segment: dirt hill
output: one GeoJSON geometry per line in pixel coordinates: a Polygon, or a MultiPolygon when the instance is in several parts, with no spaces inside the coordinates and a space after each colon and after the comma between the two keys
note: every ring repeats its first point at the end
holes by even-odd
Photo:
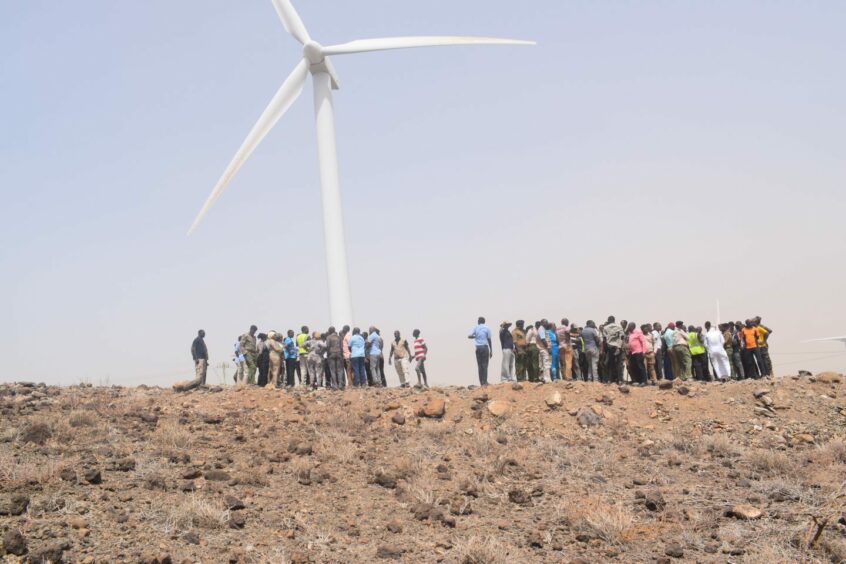
{"type": "Polygon", "coordinates": [[[483,389],[304,391],[285,392],[242,388],[208,388],[182,394],[155,388],[58,388],[27,384],[0,385],[0,524],[6,561],[131,562],[448,562],[453,563],[558,562],[839,562],[846,558],[846,441],[846,390],[837,374],[722,384],[677,383],[668,389],[616,387],[581,383],[498,385],[483,389]]]}

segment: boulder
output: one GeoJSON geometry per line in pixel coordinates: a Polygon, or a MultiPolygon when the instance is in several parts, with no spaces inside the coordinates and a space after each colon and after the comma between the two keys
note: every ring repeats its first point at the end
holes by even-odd
{"type": "Polygon", "coordinates": [[[9,529],[3,536],[3,541],[2,548],[5,553],[17,556],[22,556],[26,554],[28,550],[27,542],[23,535],[16,529],[9,529]]]}
{"type": "Polygon", "coordinates": [[[406,421],[405,416],[401,413],[397,411],[393,415],[391,419],[391,421],[395,424],[400,426],[404,425],[406,421]]]}
{"type": "Polygon", "coordinates": [[[843,375],[833,372],[823,372],[815,376],[815,381],[817,382],[831,384],[837,384],[842,383],[843,379],[843,375]]]}
{"type": "Polygon", "coordinates": [[[763,511],[749,504],[739,504],[732,507],[728,512],[728,516],[734,517],[741,520],[753,520],[761,518],[763,515],[763,511]]]}
{"type": "Polygon", "coordinates": [[[553,394],[546,398],[545,402],[548,408],[553,409],[557,409],[563,405],[563,400],[560,392],[556,391],[553,394]]]}
{"type": "Polygon", "coordinates": [[[419,413],[421,416],[429,418],[441,418],[444,416],[446,407],[444,399],[434,397],[429,399],[425,405],[421,409],[419,413]]]}
{"type": "Polygon", "coordinates": [[[669,380],[662,380],[658,382],[658,388],[661,390],[668,390],[673,388],[673,381],[669,380]]]}
{"type": "Polygon", "coordinates": [[[588,427],[597,426],[601,424],[601,417],[597,414],[591,409],[583,407],[578,412],[576,416],[577,420],[580,425],[584,427],[588,427]]]}
{"type": "Polygon", "coordinates": [[[188,380],[176,382],[173,386],[173,390],[176,392],[185,392],[193,390],[201,386],[201,381],[197,379],[193,380],[188,380]]]}
{"type": "Polygon", "coordinates": [[[7,516],[17,516],[22,514],[26,511],[30,501],[29,497],[22,494],[16,493],[14,494],[4,494],[0,496],[0,515],[7,516]]]}
{"type": "Polygon", "coordinates": [[[502,417],[509,413],[511,409],[509,403],[500,400],[491,401],[487,406],[488,411],[495,417],[502,417]]]}

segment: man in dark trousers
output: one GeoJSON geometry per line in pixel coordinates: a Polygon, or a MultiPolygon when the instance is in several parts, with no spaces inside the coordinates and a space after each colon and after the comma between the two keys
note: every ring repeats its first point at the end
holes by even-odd
{"type": "Polygon", "coordinates": [[[199,330],[197,336],[192,343],[191,351],[195,366],[195,381],[198,381],[202,385],[206,385],[206,378],[208,363],[208,351],[204,340],[205,334],[205,330],[199,330]]]}
{"type": "Polygon", "coordinates": [[[467,338],[474,340],[480,385],[484,387],[488,385],[487,378],[488,368],[489,362],[492,357],[492,351],[491,334],[490,329],[486,326],[484,317],[479,317],[477,326],[473,328],[467,338]]]}

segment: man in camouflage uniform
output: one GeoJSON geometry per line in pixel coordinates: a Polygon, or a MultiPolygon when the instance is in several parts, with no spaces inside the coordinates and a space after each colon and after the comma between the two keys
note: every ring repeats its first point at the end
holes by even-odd
{"type": "Polygon", "coordinates": [[[257,343],[256,337],[257,327],[252,324],[248,333],[244,334],[239,337],[239,343],[241,352],[244,356],[247,374],[246,383],[252,385],[256,385],[255,373],[256,375],[257,343]]]}

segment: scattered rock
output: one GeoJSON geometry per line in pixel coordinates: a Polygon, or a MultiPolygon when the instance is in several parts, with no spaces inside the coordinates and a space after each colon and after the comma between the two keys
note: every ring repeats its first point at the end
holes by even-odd
{"type": "Polygon", "coordinates": [[[188,380],[176,382],[173,386],[173,390],[176,392],[185,392],[193,390],[199,388],[201,385],[201,380],[188,380]]]}
{"type": "Polygon", "coordinates": [[[428,401],[425,406],[421,408],[419,415],[423,417],[432,418],[442,418],[445,413],[445,399],[437,398],[432,397],[428,401]]]}
{"type": "Polygon", "coordinates": [[[231,511],[236,511],[245,509],[245,504],[241,500],[236,497],[231,495],[224,496],[224,503],[227,509],[231,511]]]}
{"type": "Polygon", "coordinates": [[[661,390],[669,390],[673,388],[673,381],[669,380],[662,380],[658,382],[658,388],[661,390]]]}
{"type": "Polygon", "coordinates": [[[231,512],[228,523],[230,528],[235,529],[243,529],[246,525],[246,518],[240,511],[236,511],[232,513],[231,512]]]}
{"type": "Polygon", "coordinates": [[[531,504],[531,497],[528,493],[523,490],[519,489],[512,489],[508,495],[509,501],[518,505],[527,505],[531,504]]]}
{"type": "Polygon", "coordinates": [[[623,394],[629,394],[630,392],[630,387],[627,385],[622,385],[618,387],[618,390],[623,394]]]}
{"type": "Polygon", "coordinates": [[[231,480],[231,476],[226,472],[222,470],[217,469],[213,469],[204,472],[203,475],[206,480],[211,481],[227,481],[231,480]]]}
{"type": "Polygon", "coordinates": [[[666,503],[661,493],[656,491],[654,491],[647,494],[644,499],[644,505],[648,510],[653,511],[661,511],[666,507],[666,503]]]}
{"type": "Polygon", "coordinates": [[[102,483],[102,475],[99,469],[93,468],[85,471],[83,475],[85,481],[92,485],[96,485],[102,483]]]}
{"type": "Polygon", "coordinates": [[[823,372],[815,376],[815,381],[821,383],[834,384],[838,384],[842,383],[843,379],[843,375],[833,372],[823,372]]]}
{"type": "Polygon", "coordinates": [[[48,439],[52,438],[52,430],[48,424],[40,422],[35,422],[26,424],[20,429],[18,437],[21,442],[26,443],[31,443],[39,445],[44,445],[48,439]]]}
{"type": "Polygon", "coordinates": [[[763,516],[763,512],[759,509],[749,504],[739,504],[732,507],[728,512],[728,516],[743,520],[752,520],[760,518],[763,516]]]}
{"type": "Polygon", "coordinates": [[[517,382],[511,384],[511,386],[512,390],[517,391],[523,390],[523,386],[521,383],[517,382]]]}
{"type": "Polygon", "coordinates": [[[373,483],[388,489],[395,489],[397,486],[397,481],[396,477],[388,473],[386,473],[381,470],[377,470],[373,477],[373,483]]]}
{"type": "Polygon", "coordinates": [[[0,494],[0,515],[7,516],[15,516],[22,515],[27,509],[30,502],[30,498],[23,494],[16,493],[12,494],[0,494]]]}
{"type": "Polygon", "coordinates": [[[669,556],[673,558],[683,558],[684,554],[683,548],[678,543],[674,543],[666,546],[664,551],[665,555],[669,556]]]}
{"type": "Polygon", "coordinates": [[[499,400],[496,400],[488,403],[487,408],[491,415],[498,417],[502,417],[510,412],[510,404],[507,402],[499,400]]]}
{"type": "Polygon", "coordinates": [[[553,409],[557,409],[563,405],[563,400],[560,392],[556,391],[553,394],[546,398],[545,402],[548,408],[553,409]]]}
{"type": "Polygon", "coordinates": [[[196,479],[202,476],[202,472],[197,468],[189,468],[182,472],[181,477],[186,480],[191,480],[196,479]]]}
{"type": "Polygon", "coordinates": [[[403,532],[403,525],[397,520],[395,519],[391,521],[386,525],[387,530],[392,533],[398,534],[403,532]]]}
{"type": "Polygon", "coordinates": [[[182,535],[182,539],[185,543],[193,545],[200,545],[200,540],[199,536],[196,532],[190,531],[182,535]]]}
{"type": "Polygon", "coordinates": [[[113,463],[112,468],[113,470],[121,472],[125,472],[134,471],[136,467],[136,460],[130,457],[126,457],[118,460],[113,463]]]}
{"type": "Polygon", "coordinates": [[[390,545],[382,545],[377,548],[376,557],[382,559],[400,559],[405,551],[401,548],[396,546],[390,545]]]}
{"type": "Polygon", "coordinates": [[[24,536],[16,529],[10,529],[4,534],[2,548],[5,553],[17,556],[22,556],[26,554],[28,550],[27,542],[24,536]]]}
{"type": "Polygon", "coordinates": [[[71,544],[66,540],[58,540],[42,545],[32,551],[30,555],[30,561],[40,563],[50,563],[55,564],[63,562],[63,553],[70,548],[71,544]]]}
{"type": "Polygon", "coordinates": [[[78,479],[76,471],[70,467],[65,467],[59,472],[59,476],[61,480],[69,482],[76,485],[78,479]]]}
{"type": "Polygon", "coordinates": [[[578,423],[583,427],[588,427],[597,426],[601,424],[601,417],[595,413],[592,409],[583,407],[578,412],[576,416],[578,423]]]}
{"type": "Polygon", "coordinates": [[[401,413],[399,412],[395,412],[391,419],[391,421],[395,424],[400,426],[405,425],[406,421],[406,420],[405,416],[401,413]]]}
{"type": "Polygon", "coordinates": [[[681,395],[685,396],[689,395],[690,391],[690,390],[687,386],[683,385],[682,385],[677,388],[677,392],[681,395]]]}

